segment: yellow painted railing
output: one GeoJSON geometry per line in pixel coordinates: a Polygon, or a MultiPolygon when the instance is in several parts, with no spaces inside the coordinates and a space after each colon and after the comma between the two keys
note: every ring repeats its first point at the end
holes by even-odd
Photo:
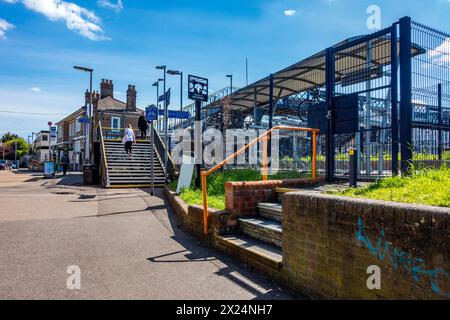
{"type": "Polygon", "coordinates": [[[268,176],[268,160],[267,162],[268,153],[267,148],[273,132],[277,130],[300,132],[305,132],[312,133],[312,147],[313,151],[312,160],[312,177],[313,179],[317,178],[317,137],[320,131],[319,129],[304,128],[281,126],[277,126],[267,131],[259,137],[248,144],[209,170],[201,172],[201,177],[203,201],[204,219],[204,230],[205,234],[208,234],[208,219],[207,182],[207,177],[209,176],[221,168],[244,152],[250,149],[254,145],[262,141],[264,142],[263,149],[263,180],[267,182],[268,176]]]}
{"type": "Polygon", "coordinates": [[[109,173],[107,160],[106,155],[105,145],[104,140],[102,126],[100,121],[98,124],[98,129],[100,133],[101,146],[102,150],[102,156],[104,168],[104,172],[106,180],[105,183],[105,187],[109,188],[109,173]]]}

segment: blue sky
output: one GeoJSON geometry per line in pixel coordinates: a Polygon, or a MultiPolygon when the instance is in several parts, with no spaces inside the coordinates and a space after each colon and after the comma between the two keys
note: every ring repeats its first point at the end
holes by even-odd
{"type": "MultiPolygon", "coordinates": [[[[372,32],[366,27],[368,5],[376,4],[381,8],[382,26],[388,26],[403,16],[408,15],[414,19],[445,31],[450,31],[450,0],[398,0],[394,1],[316,0],[168,0],[164,1],[114,0],[0,0],[0,132],[12,131],[26,137],[33,131],[44,129],[49,120],[55,122],[84,103],[84,92],[88,83],[87,75],[73,70],[72,65],[85,65],[95,68],[94,83],[97,87],[102,78],[112,79],[115,85],[116,97],[124,101],[127,84],[135,84],[138,92],[138,105],[142,107],[155,102],[156,92],[151,85],[162,73],[153,67],[159,64],[209,78],[211,91],[219,90],[229,84],[225,74],[234,74],[234,85],[240,87],[245,86],[245,58],[249,58],[249,79],[251,83],[346,38],[372,32]],[[23,115],[22,113],[42,113],[46,115],[23,115]],[[6,110],[19,113],[1,112],[6,110]]],[[[179,78],[168,76],[168,87],[172,88],[172,108],[178,108],[179,78]]]]}

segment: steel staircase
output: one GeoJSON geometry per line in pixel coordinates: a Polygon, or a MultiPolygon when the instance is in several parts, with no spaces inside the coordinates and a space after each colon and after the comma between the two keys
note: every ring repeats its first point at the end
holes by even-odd
{"type": "MultiPolygon", "coordinates": [[[[111,140],[104,143],[106,156],[106,160],[108,168],[109,183],[111,188],[130,187],[150,187],[152,182],[151,177],[151,149],[153,146],[151,142],[139,142],[133,145],[133,153],[131,157],[126,156],[123,142],[111,140]]],[[[156,187],[165,186],[165,173],[158,153],[155,148],[153,161],[154,169],[154,183],[156,187]]]]}

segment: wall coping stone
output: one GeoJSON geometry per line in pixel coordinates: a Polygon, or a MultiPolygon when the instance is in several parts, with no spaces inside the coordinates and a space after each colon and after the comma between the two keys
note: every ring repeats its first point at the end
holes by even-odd
{"type": "Polygon", "coordinates": [[[285,196],[294,195],[300,195],[309,196],[313,198],[341,201],[349,202],[368,205],[375,206],[382,206],[391,208],[395,208],[407,210],[419,210],[423,212],[430,213],[438,213],[450,215],[450,208],[441,207],[419,204],[405,203],[389,201],[380,200],[365,198],[356,198],[345,196],[333,195],[316,192],[306,191],[294,191],[285,194],[285,196]]]}

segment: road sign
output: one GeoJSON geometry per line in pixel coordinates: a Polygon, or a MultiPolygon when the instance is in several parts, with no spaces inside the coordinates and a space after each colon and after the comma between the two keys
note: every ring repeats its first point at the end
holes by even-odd
{"type": "Polygon", "coordinates": [[[56,140],[57,136],[57,127],[55,126],[51,126],[50,129],[50,139],[53,140],[51,141],[56,140]]]}
{"type": "Polygon", "coordinates": [[[88,124],[89,122],[89,118],[79,118],[78,121],[80,123],[88,124]]]}
{"type": "Polygon", "coordinates": [[[152,105],[146,108],[146,120],[149,121],[158,120],[158,110],[156,106],[152,105]]]}
{"type": "Polygon", "coordinates": [[[191,116],[192,115],[188,112],[183,111],[179,111],[169,110],[168,113],[169,118],[180,119],[189,119],[191,116]]]}
{"type": "Polygon", "coordinates": [[[54,124],[51,122],[52,121],[48,122],[48,126],[50,127],[54,124]]]}
{"type": "Polygon", "coordinates": [[[189,74],[188,81],[189,84],[188,89],[188,97],[192,100],[206,102],[208,99],[208,79],[196,76],[190,75],[189,74]]]}

